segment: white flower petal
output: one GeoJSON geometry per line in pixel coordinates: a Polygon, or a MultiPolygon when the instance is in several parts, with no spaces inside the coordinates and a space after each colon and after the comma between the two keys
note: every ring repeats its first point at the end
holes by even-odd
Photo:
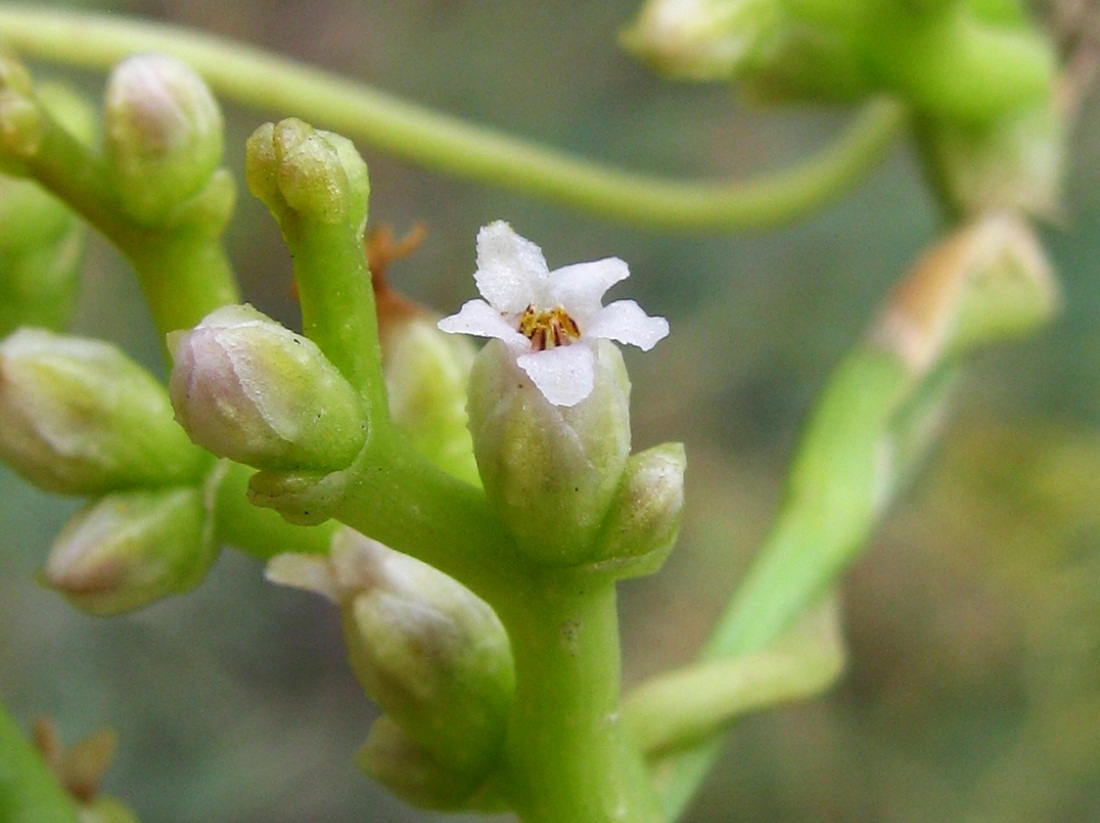
{"type": "Polygon", "coordinates": [[[549,286],[553,303],[560,305],[580,324],[590,321],[600,309],[603,296],[611,286],[629,277],[629,269],[625,262],[617,258],[608,258],[597,261],[570,265],[558,269],[551,273],[549,286]]]}
{"type": "Polygon", "coordinates": [[[603,308],[581,332],[585,336],[615,340],[621,343],[635,345],[647,351],[669,333],[669,324],[663,317],[649,317],[634,300],[624,300],[615,302],[603,308]]]}
{"type": "Polygon", "coordinates": [[[557,406],[573,406],[588,397],[594,386],[594,354],[591,348],[582,344],[575,344],[519,356],[516,362],[528,375],[539,390],[550,403],[557,406]]]}
{"type": "Polygon", "coordinates": [[[518,348],[530,346],[528,340],[507,322],[498,311],[482,300],[472,300],[465,303],[458,313],[444,318],[437,323],[438,328],[445,332],[501,339],[512,347],[518,348]]]}
{"type": "Polygon", "coordinates": [[[544,256],[538,246],[516,234],[505,221],[497,221],[480,229],[477,239],[477,271],[474,276],[480,293],[494,309],[505,314],[519,314],[532,302],[538,303],[544,296],[548,271],[544,256]]]}

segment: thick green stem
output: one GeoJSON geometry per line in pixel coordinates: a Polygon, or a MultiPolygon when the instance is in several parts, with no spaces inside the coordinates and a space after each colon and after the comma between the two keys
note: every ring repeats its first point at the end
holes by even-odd
{"type": "Polygon", "coordinates": [[[292,227],[283,222],[283,231],[294,257],[294,272],[301,304],[304,331],[362,395],[367,405],[374,438],[391,429],[384,381],[373,289],[361,239],[344,225],[326,225],[310,221],[308,226],[292,227]]]}
{"type": "Polygon", "coordinates": [[[902,132],[906,119],[903,107],[887,100],[871,103],[843,137],[816,156],[794,168],[745,182],[689,182],[663,179],[615,169],[416,106],[372,88],[238,44],[184,30],[112,17],[9,6],[0,9],[0,30],[6,40],[26,54],[75,65],[106,68],[130,53],[156,51],[174,55],[193,66],[218,93],[250,106],[294,114],[417,163],[466,179],[493,184],[615,219],[669,229],[704,230],[757,228],[790,221],[830,200],[859,181],[902,132]]]}
{"type": "Polygon", "coordinates": [[[121,238],[113,238],[132,263],[161,341],[168,332],[195,327],[207,314],[220,307],[241,301],[231,266],[220,241],[204,233],[176,232],[169,229],[162,232],[144,232],[121,238]]]}
{"type": "Polygon", "coordinates": [[[663,819],[638,752],[627,739],[619,711],[620,669],[618,624],[614,583],[553,575],[542,569],[525,590],[513,590],[510,603],[497,608],[511,638],[516,668],[516,692],[506,746],[507,789],[513,806],[525,823],[559,823],[578,820],[587,823],[641,823],[663,819]]]}

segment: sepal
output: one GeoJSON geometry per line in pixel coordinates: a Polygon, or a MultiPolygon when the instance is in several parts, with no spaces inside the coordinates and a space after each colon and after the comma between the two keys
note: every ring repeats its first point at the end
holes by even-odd
{"type": "Polygon", "coordinates": [[[600,549],[594,568],[611,572],[618,578],[636,577],[654,573],[661,567],[675,544],[683,517],[685,456],[683,444],[667,443],[631,456],[601,534],[600,549]]]}

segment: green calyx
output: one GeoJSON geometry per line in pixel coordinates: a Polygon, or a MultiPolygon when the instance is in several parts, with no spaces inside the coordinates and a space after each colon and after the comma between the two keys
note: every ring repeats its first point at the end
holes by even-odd
{"type": "Polygon", "coordinates": [[[595,542],[620,483],[630,451],[629,382],[618,348],[602,340],[596,351],[594,388],[589,396],[572,407],[555,406],[546,399],[516,364],[514,355],[503,342],[493,340],[478,354],[470,377],[468,412],[479,472],[489,500],[517,542],[524,557],[532,562],[563,566],[576,565],[594,559],[595,542]]]}

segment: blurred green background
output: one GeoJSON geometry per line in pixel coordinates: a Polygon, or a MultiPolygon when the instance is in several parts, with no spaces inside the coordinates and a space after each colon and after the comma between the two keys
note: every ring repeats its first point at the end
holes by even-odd
{"type": "MultiPolygon", "coordinates": [[[[688,821],[1068,822],[1100,820],[1100,230],[1100,110],[1092,100],[1074,134],[1065,219],[1044,234],[1064,286],[1064,311],[1055,326],[1032,340],[979,357],[965,383],[941,449],[843,583],[851,667],[840,685],[821,700],[739,722],[688,821]]],[[[396,287],[445,313],[473,295],[474,237],[478,227],[499,217],[542,245],[552,266],[614,254],[631,263],[631,297],[670,320],[674,333],[649,355],[626,354],[632,370],[636,446],[684,439],[689,453],[689,511],[680,546],[660,576],[622,586],[628,682],[690,658],[773,517],[800,423],[823,381],[908,264],[936,234],[936,216],[909,145],[901,145],[864,185],[823,212],[799,224],[758,234],[701,237],[650,233],[424,172],[362,147],[372,172],[372,221],[403,231],[419,220],[429,227],[423,248],[390,272],[396,287]]],[[[373,717],[345,663],[335,611],[315,597],[263,584],[259,564],[227,552],[200,590],[122,619],[88,619],[35,585],[31,578],[74,502],[39,494],[0,466],[0,695],[21,721],[50,714],[69,741],[111,724],[123,740],[106,789],[128,799],[147,823],[427,820],[373,787],[350,763],[373,717]]],[[[635,10],[635,1],[414,0],[262,3],[188,2],[73,3],[193,26],[316,63],[429,105],[606,161],[676,175],[748,175],[796,161],[838,134],[848,114],[812,108],[754,109],[725,88],[667,84],[619,51],[614,36],[635,10]]],[[[124,263],[97,239],[87,261],[77,331],[113,340],[158,369],[158,346],[124,263]]],[[[244,192],[229,242],[250,302],[289,323],[296,323],[289,260],[270,217],[244,192]]],[[[296,112],[257,112],[227,106],[231,168],[240,178],[244,139],[258,123],[296,112]]],[[[64,74],[94,97],[103,83],[99,74],[64,74]]]]}

